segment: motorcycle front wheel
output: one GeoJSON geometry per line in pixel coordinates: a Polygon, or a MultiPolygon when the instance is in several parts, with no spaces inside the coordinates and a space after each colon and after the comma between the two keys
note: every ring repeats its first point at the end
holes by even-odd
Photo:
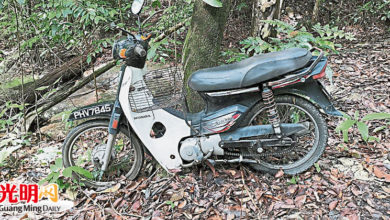
{"type": "MultiPolygon", "coordinates": [[[[295,134],[289,137],[294,143],[292,146],[287,146],[264,147],[260,152],[248,149],[245,149],[243,153],[256,160],[258,164],[250,164],[250,166],[256,170],[274,174],[281,170],[285,173],[291,175],[302,173],[311,167],[320,158],[324,151],[327,144],[328,136],[327,126],[326,122],[318,110],[313,104],[302,98],[294,96],[285,95],[285,96],[275,96],[276,109],[280,117],[281,123],[299,123],[308,128],[306,132],[299,134],[295,134]]],[[[245,118],[243,123],[247,126],[262,125],[269,124],[267,113],[267,107],[262,103],[257,103],[245,118]]],[[[278,139],[274,135],[258,136],[256,139],[278,139]]]]}
{"type": "Polygon", "coordinates": [[[144,155],[142,145],[133,132],[123,126],[120,127],[120,131],[116,138],[112,151],[111,159],[109,165],[108,170],[100,177],[104,154],[109,133],[108,132],[109,120],[92,120],[83,123],[74,128],[67,136],[63,145],[62,153],[64,168],[73,166],[80,167],[88,171],[92,174],[93,178],[89,179],[76,172],[72,175],[77,181],[81,182],[90,187],[101,188],[109,187],[123,180],[134,180],[138,175],[143,165],[144,155]]]}

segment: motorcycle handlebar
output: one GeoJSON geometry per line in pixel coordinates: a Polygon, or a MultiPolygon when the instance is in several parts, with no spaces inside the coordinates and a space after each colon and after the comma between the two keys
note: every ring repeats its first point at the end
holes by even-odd
{"type": "Polygon", "coordinates": [[[134,52],[141,57],[145,57],[147,54],[146,50],[142,47],[144,46],[138,44],[134,49],[134,52]]]}

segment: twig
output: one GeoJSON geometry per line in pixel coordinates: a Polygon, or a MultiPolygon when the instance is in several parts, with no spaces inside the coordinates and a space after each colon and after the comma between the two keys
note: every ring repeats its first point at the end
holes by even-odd
{"type": "Polygon", "coordinates": [[[152,193],[151,192],[151,197],[152,197],[158,193],[161,191],[159,190],[163,191],[165,190],[161,190],[162,188],[167,186],[167,184],[168,184],[172,181],[174,177],[171,177],[165,184],[161,186],[156,190],[152,193]]]}
{"type": "Polygon", "coordinates": [[[94,77],[94,84],[95,90],[96,102],[100,102],[99,101],[98,91],[96,78],[94,64],[92,64],[92,69],[93,73],[92,73],[94,77]]]}
{"type": "Polygon", "coordinates": [[[182,22],[170,28],[165,32],[161,34],[151,42],[156,43],[162,40],[177,30],[185,26],[185,23],[191,19],[189,18],[186,19],[182,22]]]}
{"type": "MultiPolygon", "coordinates": [[[[253,198],[252,194],[250,194],[249,188],[247,186],[244,179],[244,175],[243,174],[244,172],[241,166],[241,173],[243,188],[244,186],[245,190],[250,198],[254,206],[255,206],[256,210],[260,210],[259,209],[256,203],[253,198]]],[[[257,216],[258,219],[260,219],[259,213],[257,216]]]]}
{"type": "Polygon", "coordinates": [[[125,216],[137,217],[143,219],[144,217],[139,215],[124,213],[121,214],[125,216]]]}
{"type": "Polygon", "coordinates": [[[105,208],[103,207],[99,204],[86,193],[85,193],[83,189],[82,190],[80,185],[78,185],[79,191],[83,193],[86,197],[90,199],[90,201],[91,201],[93,202],[95,206],[100,207],[98,208],[102,210],[105,208]]]}
{"type": "MultiPolygon", "coordinates": [[[[41,39],[44,44],[51,53],[62,63],[65,62],[56,54],[58,53],[55,53],[52,49],[47,43],[44,39],[43,36],[41,39]]],[[[38,30],[36,26],[30,21],[30,23],[34,28],[37,33],[38,31],[38,30]]]]}
{"type": "Polygon", "coordinates": [[[157,11],[151,15],[142,22],[142,25],[146,24],[146,22],[147,22],[153,17],[159,13],[163,12],[165,10],[161,10],[157,11]]]}
{"type": "Polygon", "coordinates": [[[18,52],[19,56],[18,57],[17,62],[19,65],[22,75],[22,80],[21,93],[22,100],[21,98],[23,109],[23,127],[25,132],[27,132],[26,127],[26,114],[24,96],[24,71],[21,64],[20,65],[21,47],[21,43],[19,31],[19,23],[18,19],[19,19],[17,8],[17,5],[15,1],[13,1],[14,5],[14,9],[16,21],[17,36],[18,44],[18,52]]]}

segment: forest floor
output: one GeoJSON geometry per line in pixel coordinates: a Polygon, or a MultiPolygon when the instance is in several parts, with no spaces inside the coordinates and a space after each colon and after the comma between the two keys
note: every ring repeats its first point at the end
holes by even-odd
{"type": "MultiPolygon", "coordinates": [[[[319,168],[314,167],[302,174],[295,177],[287,176],[280,173],[276,176],[258,173],[244,166],[218,165],[214,167],[204,166],[176,175],[168,175],[159,168],[150,175],[144,174],[135,181],[119,184],[104,193],[81,187],[73,192],[69,190],[60,194],[61,198],[72,199],[75,205],[71,210],[53,215],[28,213],[24,217],[35,219],[168,219],[264,219],[270,218],[303,219],[309,217],[317,217],[327,219],[390,219],[390,139],[389,128],[373,134],[374,127],[382,126],[381,122],[371,122],[370,127],[370,134],[379,138],[379,142],[366,143],[361,140],[356,129],[350,129],[349,143],[343,143],[340,135],[333,131],[342,119],[329,117],[328,124],[330,134],[329,143],[323,156],[319,161],[319,168]]],[[[371,112],[390,112],[390,34],[373,28],[368,31],[355,29],[357,41],[344,43],[339,55],[330,56],[330,65],[335,72],[332,85],[326,80],[327,87],[332,95],[337,108],[353,116],[357,110],[361,116],[371,112]]],[[[10,181],[14,183],[36,183],[49,173],[48,164],[58,157],[66,130],[61,127],[50,128],[46,131],[57,129],[62,131],[55,137],[49,138],[45,136],[39,143],[33,143],[33,147],[25,147],[19,150],[14,164],[0,170],[1,181],[10,181]]],[[[0,213],[0,218],[9,219],[12,217],[0,213]]]]}

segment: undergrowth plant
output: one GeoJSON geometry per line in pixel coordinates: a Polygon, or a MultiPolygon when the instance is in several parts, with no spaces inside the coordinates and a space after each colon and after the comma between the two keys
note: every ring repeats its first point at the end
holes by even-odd
{"type": "MultiPolygon", "coordinates": [[[[154,21],[151,19],[144,21],[143,27],[148,29],[148,31],[153,33],[160,34],[164,33],[178,24],[184,22],[184,26],[175,31],[171,36],[167,37],[161,41],[154,43],[153,40],[150,44],[150,48],[148,51],[148,60],[165,64],[167,61],[176,56],[181,61],[181,54],[177,53],[177,49],[183,46],[182,40],[178,39],[181,37],[184,37],[184,32],[186,31],[186,27],[190,26],[190,18],[192,14],[193,6],[194,6],[193,1],[189,0],[181,0],[179,1],[175,1],[170,5],[163,10],[162,14],[158,20],[154,21]]],[[[163,6],[160,0],[155,0],[152,2],[152,6],[146,6],[144,11],[149,11],[149,17],[155,16],[162,10],[163,6]]]]}
{"type": "Polygon", "coordinates": [[[287,23],[277,20],[263,20],[262,22],[270,24],[275,27],[278,37],[269,37],[267,41],[265,41],[259,37],[250,37],[240,42],[242,47],[238,53],[231,50],[224,52],[222,56],[228,57],[226,62],[228,63],[240,61],[252,55],[283,50],[290,48],[296,47],[309,49],[316,47],[321,49],[328,53],[338,53],[337,48],[342,46],[339,44],[335,44],[333,41],[337,39],[342,39],[353,40],[355,39],[353,34],[344,32],[337,27],[331,27],[328,25],[322,26],[319,24],[313,25],[313,33],[309,32],[305,27],[299,29],[287,23]]]}
{"type": "Polygon", "coordinates": [[[356,11],[353,15],[353,19],[355,23],[360,22],[366,22],[365,20],[368,14],[374,17],[378,18],[383,21],[390,20],[390,0],[371,0],[356,9],[356,11]]]}
{"type": "MultiPolygon", "coordinates": [[[[265,41],[259,37],[250,37],[240,42],[242,47],[239,51],[229,50],[221,53],[223,57],[227,58],[226,62],[229,63],[238,62],[251,56],[254,55],[270,52],[274,52],[296,47],[310,49],[314,47],[322,49],[327,54],[332,54],[330,53],[338,54],[337,48],[342,46],[333,42],[335,39],[340,39],[355,40],[353,33],[347,33],[337,27],[332,27],[328,25],[322,26],[319,23],[313,26],[313,32],[310,32],[304,27],[298,29],[290,24],[277,20],[263,20],[262,22],[270,24],[275,27],[277,33],[277,37],[269,37],[267,41],[265,41]]],[[[326,69],[326,74],[331,84],[333,83],[332,78],[333,72],[329,64],[326,69]]],[[[313,53],[318,56],[318,50],[313,53]]]]}
{"type": "MultiPolygon", "coordinates": [[[[54,183],[58,184],[59,187],[62,191],[62,189],[66,189],[72,186],[71,182],[67,181],[67,179],[71,179],[73,173],[75,173],[82,176],[83,177],[88,179],[92,179],[93,175],[88,171],[83,168],[78,166],[74,166],[68,167],[64,169],[63,167],[63,163],[61,158],[57,158],[54,164],[50,166],[50,171],[51,171],[47,177],[41,180],[38,184],[41,185],[47,182],[48,183],[54,183]]],[[[82,186],[85,185],[82,183],[77,183],[76,180],[72,180],[74,184],[78,184],[82,186]]]]}
{"type": "Polygon", "coordinates": [[[358,111],[356,111],[354,117],[349,116],[343,113],[345,120],[338,125],[335,131],[339,133],[341,132],[343,136],[343,140],[347,143],[349,140],[349,129],[354,127],[356,126],[357,127],[362,139],[366,142],[376,141],[380,141],[377,137],[369,135],[369,128],[367,122],[375,120],[387,120],[386,125],[378,127],[373,130],[374,133],[382,130],[388,128],[386,127],[390,125],[390,114],[388,113],[374,113],[368,114],[361,118],[358,111]]]}

